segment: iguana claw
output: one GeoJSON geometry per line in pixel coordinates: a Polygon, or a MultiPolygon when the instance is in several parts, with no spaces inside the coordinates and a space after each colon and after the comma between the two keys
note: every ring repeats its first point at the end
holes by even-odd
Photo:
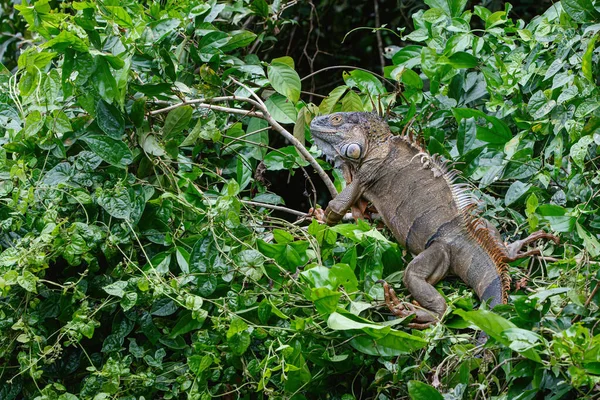
{"type": "Polygon", "coordinates": [[[309,216],[313,216],[319,223],[326,223],[326,220],[324,210],[321,208],[312,208],[312,206],[309,210],[308,214],[309,216]]]}
{"type": "Polygon", "coordinates": [[[523,246],[541,239],[547,239],[551,240],[556,244],[560,244],[560,239],[556,236],[545,232],[540,230],[533,233],[526,238],[521,240],[518,240],[506,246],[507,254],[506,261],[511,262],[521,258],[527,257],[535,255],[541,255],[541,249],[535,249],[528,251],[522,252],[520,251],[523,246]]]}
{"type": "Polygon", "coordinates": [[[425,329],[438,321],[433,321],[419,322],[419,314],[417,309],[413,304],[405,302],[401,302],[398,298],[393,288],[389,286],[389,284],[383,280],[378,280],[377,283],[381,283],[383,285],[385,302],[390,311],[395,315],[399,317],[404,318],[414,315],[417,317],[407,326],[413,329],[425,329]]]}

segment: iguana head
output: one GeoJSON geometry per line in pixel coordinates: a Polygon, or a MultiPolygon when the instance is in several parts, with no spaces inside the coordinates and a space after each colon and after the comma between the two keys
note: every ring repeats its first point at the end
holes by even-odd
{"type": "Polygon", "coordinates": [[[314,141],[329,161],[333,161],[336,167],[340,167],[344,163],[359,164],[372,149],[385,142],[391,135],[388,125],[383,119],[374,113],[362,112],[340,112],[314,118],[310,127],[314,141]]]}

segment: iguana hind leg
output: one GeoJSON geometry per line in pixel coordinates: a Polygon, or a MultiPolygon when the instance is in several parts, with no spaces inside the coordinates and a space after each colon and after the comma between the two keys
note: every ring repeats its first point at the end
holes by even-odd
{"type": "Polygon", "coordinates": [[[504,245],[506,252],[504,260],[506,262],[511,262],[518,259],[541,254],[540,249],[534,249],[524,252],[520,252],[523,246],[541,239],[547,239],[551,240],[556,244],[560,244],[560,239],[556,236],[545,232],[541,230],[535,232],[528,236],[527,238],[519,240],[509,244],[504,243],[500,234],[496,227],[491,223],[483,218],[482,221],[484,225],[484,229],[487,229],[498,241],[498,243],[504,245]]]}
{"type": "Polygon", "coordinates": [[[446,276],[450,265],[450,253],[446,245],[440,242],[435,242],[411,261],[405,270],[403,281],[408,290],[419,304],[419,308],[409,303],[403,303],[399,301],[391,287],[384,281],[384,292],[386,303],[392,312],[397,316],[404,317],[415,314],[415,317],[409,325],[410,328],[423,329],[434,323],[438,322],[446,310],[446,301],[433,286],[439,281],[446,276]]]}
{"type": "Polygon", "coordinates": [[[518,240],[510,244],[506,245],[507,253],[507,261],[511,262],[516,260],[522,258],[534,255],[538,255],[541,253],[540,249],[535,249],[528,251],[524,252],[520,252],[521,248],[529,243],[534,242],[540,239],[548,239],[554,241],[555,244],[559,244],[560,240],[557,236],[550,234],[540,230],[533,233],[526,238],[521,240],[518,240]]]}

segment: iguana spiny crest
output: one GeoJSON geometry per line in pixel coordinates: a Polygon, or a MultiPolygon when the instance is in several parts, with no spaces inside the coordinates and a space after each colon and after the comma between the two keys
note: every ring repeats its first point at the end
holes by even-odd
{"type": "Polygon", "coordinates": [[[416,256],[405,270],[404,283],[420,305],[420,309],[410,305],[401,306],[392,289],[384,283],[386,301],[394,313],[399,316],[416,315],[411,326],[421,328],[439,320],[446,308],[445,300],[432,286],[449,273],[457,275],[471,287],[483,301],[490,300],[490,306],[506,302],[510,283],[505,262],[538,253],[537,250],[519,254],[521,246],[541,238],[549,238],[557,242],[558,238],[540,231],[507,247],[493,225],[475,214],[477,202],[468,185],[456,183],[458,172],[450,169],[438,156],[432,156],[408,137],[392,135],[387,123],[374,113],[350,112],[316,117],[311,124],[314,141],[326,157],[338,167],[350,172],[347,176],[352,180],[341,193],[330,202],[325,212],[325,221],[330,224],[338,222],[349,207],[362,197],[374,205],[398,241],[416,256]]]}

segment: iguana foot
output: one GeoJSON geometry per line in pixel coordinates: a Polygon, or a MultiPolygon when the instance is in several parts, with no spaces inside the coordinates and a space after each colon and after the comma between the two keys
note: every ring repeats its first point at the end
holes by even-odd
{"type": "Polygon", "coordinates": [[[560,244],[560,239],[556,236],[545,232],[540,230],[533,233],[526,238],[521,240],[516,241],[506,246],[507,254],[506,261],[511,262],[521,258],[527,257],[535,255],[540,255],[541,253],[540,249],[535,249],[528,251],[524,252],[520,252],[521,248],[526,245],[532,242],[542,239],[547,239],[551,240],[556,244],[560,244]]]}
{"type": "Polygon", "coordinates": [[[384,291],[384,296],[386,304],[390,311],[395,315],[401,318],[405,318],[415,314],[415,318],[407,326],[413,329],[427,329],[429,326],[438,322],[431,314],[424,310],[419,309],[414,305],[410,303],[400,301],[395,293],[394,289],[386,282],[380,279],[377,283],[382,283],[384,291]]]}
{"type": "Polygon", "coordinates": [[[309,216],[313,216],[319,223],[326,223],[326,220],[324,210],[321,208],[312,208],[312,206],[309,210],[308,214],[309,216]]]}
{"type": "Polygon", "coordinates": [[[352,217],[356,220],[361,219],[372,219],[367,215],[366,210],[369,203],[365,200],[363,199],[359,199],[351,208],[352,217]]]}

